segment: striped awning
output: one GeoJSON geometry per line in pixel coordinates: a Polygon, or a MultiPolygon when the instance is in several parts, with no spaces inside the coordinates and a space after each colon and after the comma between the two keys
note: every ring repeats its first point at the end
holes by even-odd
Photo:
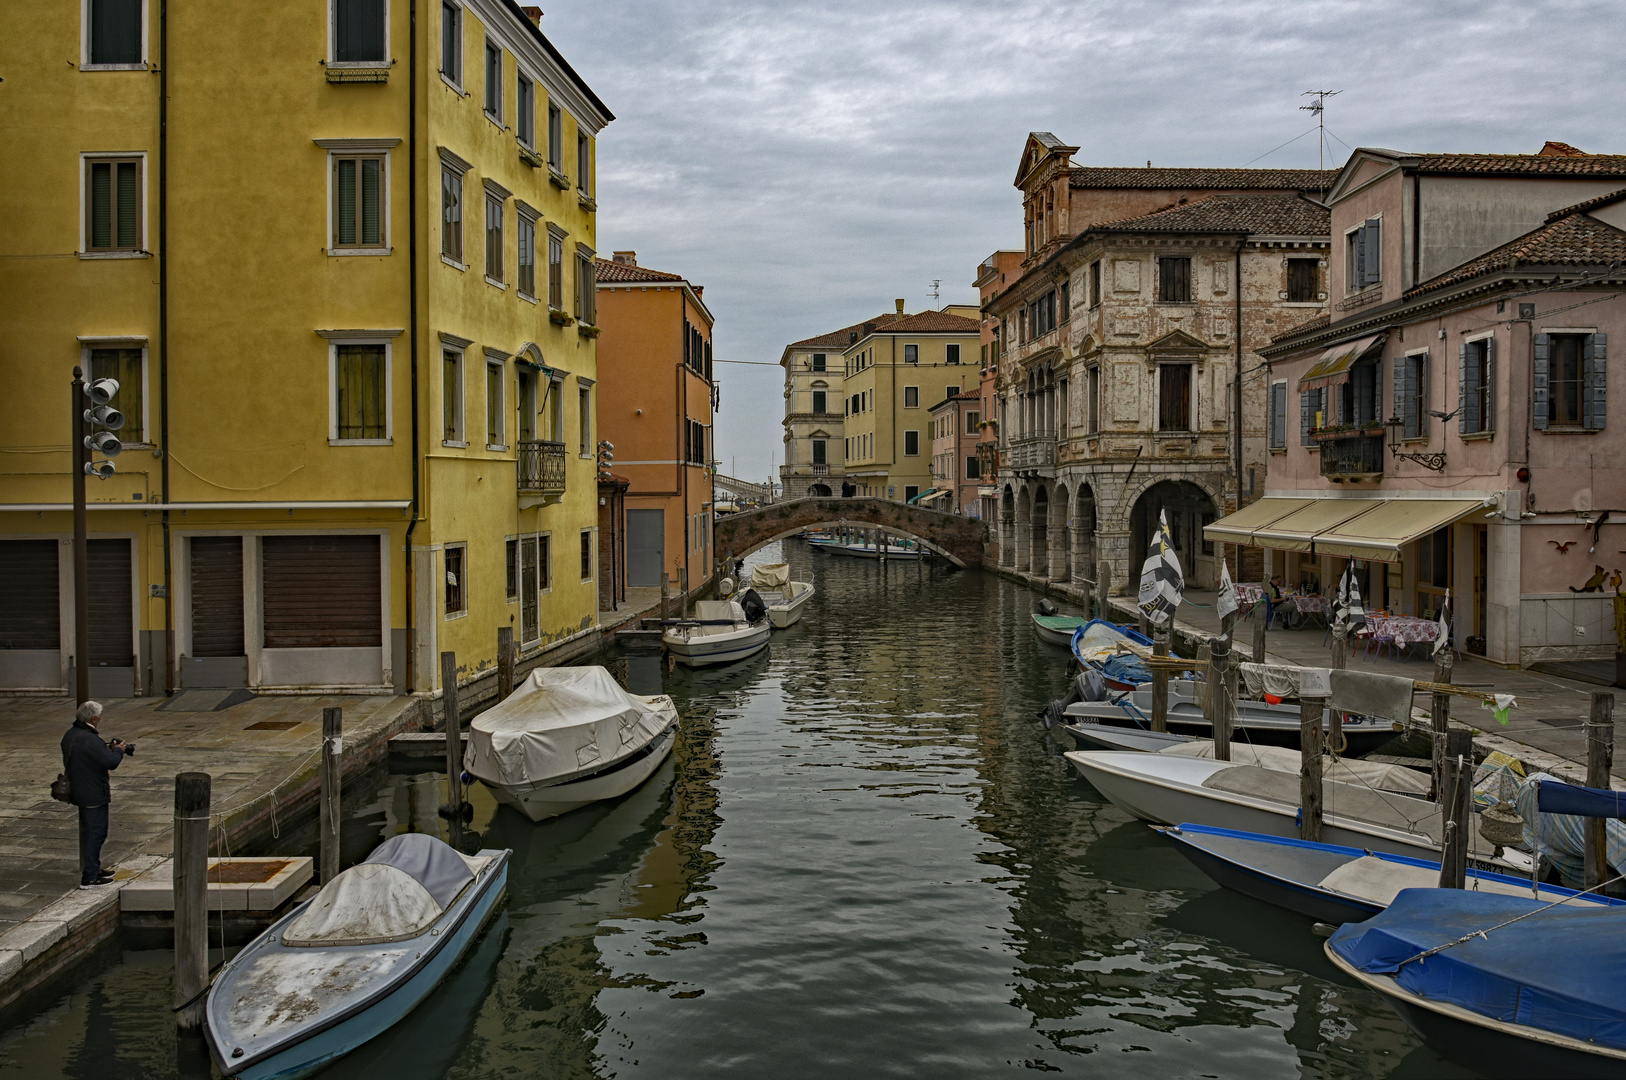
{"type": "Polygon", "coordinates": [[[1300,390],[1325,384],[1347,374],[1350,368],[1371,349],[1384,341],[1386,334],[1377,334],[1340,344],[1325,351],[1322,355],[1300,379],[1300,390]]]}

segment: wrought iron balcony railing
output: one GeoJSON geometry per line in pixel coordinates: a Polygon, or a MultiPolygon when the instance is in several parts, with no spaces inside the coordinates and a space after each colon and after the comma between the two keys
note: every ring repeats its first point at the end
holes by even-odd
{"type": "Polygon", "coordinates": [[[1342,438],[1320,437],[1321,462],[1320,472],[1323,477],[1340,479],[1380,477],[1384,471],[1384,440],[1382,435],[1354,435],[1342,438]]]}
{"type": "Polygon", "coordinates": [[[566,445],[562,442],[528,440],[518,442],[517,477],[517,492],[523,495],[563,494],[566,488],[566,445]]]}

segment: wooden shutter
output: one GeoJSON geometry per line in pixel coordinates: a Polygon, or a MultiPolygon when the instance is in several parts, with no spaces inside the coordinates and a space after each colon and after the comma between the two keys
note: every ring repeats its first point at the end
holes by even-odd
{"type": "Polygon", "coordinates": [[[1583,344],[1582,358],[1583,398],[1583,421],[1586,430],[1601,430],[1606,426],[1607,410],[1607,375],[1606,358],[1607,334],[1589,334],[1583,344]]]}
{"type": "Polygon", "coordinates": [[[265,648],[379,647],[382,643],[380,545],[376,535],[308,536],[265,536],[262,541],[262,577],[265,648]]]}
{"type": "Polygon", "coordinates": [[[55,650],[61,648],[58,552],[57,540],[0,540],[0,650],[55,650]]]}
{"type": "Polygon", "coordinates": [[[1466,342],[1459,346],[1459,388],[1458,411],[1459,434],[1464,434],[1478,430],[1477,414],[1478,410],[1477,391],[1470,371],[1469,346],[1466,342]]]}
{"type": "Polygon", "coordinates": [[[1300,440],[1302,446],[1309,446],[1313,444],[1311,433],[1313,422],[1313,402],[1318,395],[1316,390],[1300,391],[1300,440]]]}
{"type": "Polygon", "coordinates": [[[1496,339],[1492,337],[1484,340],[1484,366],[1481,375],[1483,382],[1475,386],[1482,394],[1482,402],[1480,410],[1478,430],[1484,432],[1493,431],[1495,427],[1494,420],[1495,403],[1494,399],[1496,344],[1496,339]]]}
{"type": "Polygon", "coordinates": [[[195,657],[240,657],[245,655],[242,551],[243,543],[241,537],[195,537],[190,540],[190,565],[191,655],[195,657]]]}
{"type": "Polygon", "coordinates": [[[1271,389],[1271,419],[1269,435],[1269,444],[1271,448],[1286,447],[1287,397],[1287,388],[1285,383],[1275,383],[1271,389]]]}
{"type": "Polygon", "coordinates": [[[335,0],[335,31],[334,58],[337,63],[384,62],[384,0],[335,0]]]}
{"type": "Polygon", "coordinates": [[[1363,253],[1360,286],[1378,283],[1381,279],[1381,223],[1379,219],[1367,219],[1361,232],[1363,253]]]}
{"type": "Polygon", "coordinates": [[[1402,357],[1397,360],[1393,373],[1392,404],[1392,416],[1403,418],[1407,417],[1405,392],[1406,380],[1406,373],[1410,368],[1409,358],[1402,357]]]}
{"type": "Polygon", "coordinates": [[[1426,377],[1427,353],[1420,356],[1404,358],[1396,372],[1397,381],[1403,377],[1404,409],[1400,414],[1404,421],[1405,438],[1421,437],[1425,434],[1421,400],[1421,381],[1426,377]]]}
{"type": "Polygon", "coordinates": [[[130,667],[134,665],[131,543],[124,539],[89,540],[87,549],[90,627],[86,653],[90,666],[130,667]]]}
{"type": "Polygon", "coordinates": [[[1533,409],[1532,426],[1538,430],[1548,429],[1550,420],[1550,374],[1551,336],[1543,333],[1535,335],[1533,342],[1533,409]]]}
{"type": "Polygon", "coordinates": [[[91,0],[89,12],[91,24],[90,35],[90,62],[95,65],[114,64],[136,64],[141,62],[142,14],[143,0],[91,0]]]}

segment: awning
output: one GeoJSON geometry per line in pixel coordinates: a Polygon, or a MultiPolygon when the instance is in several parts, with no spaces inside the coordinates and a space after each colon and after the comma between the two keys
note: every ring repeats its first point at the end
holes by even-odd
{"type": "Polygon", "coordinates": [[[1359,559],[1390,562],[1400,562],[1402,547],[1484,507],[1484,500],[1391,499],[1382,501],[1379,505],[1320,533],[1314,539],[1316,553],[1359,559]]]}
{"type": "Polygon", "coordinates": [[[1327,350],[1301,378],[1299,385],[1301,389],[1327,381],[1344,374],[1369,350],[1384,339],[1385,334],[1377,334],[1341,344],[1327,350]]]}
{"type": "Polygon", "coordinates": [[[1257,530],[1268,526],[1281,518],[1316,501],[1311,499],[1265,497],[1224,518],[1205,526],[1203,530],[1204,539],[1234,544],[1253,545],[1253,533],[1257,530]]]}
{"type": "Polygon", "coordinates": [[[1343,523],[1380,505],[1384,500],[1368,499],[1318,499],[1254,532],[1254,542],[1256,546],[1295,551],[1311,551],[1317,535],[1343,523]]]}
{"type": "Polygon", "coordinates": [[[918,498],[917,502],[922,504],[934,501],[948,496],[950,493],[949,489],[938,489],[918,498]]]}

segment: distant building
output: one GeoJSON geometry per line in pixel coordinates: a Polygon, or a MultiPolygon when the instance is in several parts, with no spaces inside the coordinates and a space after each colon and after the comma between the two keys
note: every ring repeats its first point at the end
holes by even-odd
{"type": "Polygon", "coordinates": [[[712,505],[713,412],[716,400],[712,338],[713,316],[702,300],[703,289],[677,274],[640,267],[634,251],[623,251],[597,263],[597,288],[602,334],[597,345],[602,383],[599,403],[601,436],[614,445],[613,471],[626,477],[626,580],[629,587],[657,587],[665,580],[671,587],[694,589],[710,579],[713,567],[712,505]]]}
{"type": "Polygon", "coordinates": [[[946,398],[931,407],[932,460],[930,493],[920,496],[920,504],[965,516],[980,517],[981,462],[978,455],[982,416],[980,395],[973,387],[971,391],[946,398]]]}
{"type": "Polygon", "coordinates": [[[846,347],[868,326],[878,326],[896,317],[887,313],[862,323],[789,344],[779,360],[785,370],[784,393],[784,463],[779,470],[784,499],[843,494],[845,410],[843,404],[844,356],[846,347]]]}
{"type": "MultiPolygon", "coordinates": [[[[981,423],[977,448],[980,475],[978,516],[989,522],[998,522],[999,435],[996,404],[998,396],[997,382],[1002,358],[1002,342],[1000,320],[988,312],[988,304],[1018,277],[1025,255],[1022,251],[1001,250],[993,253],[979,265],[977,276],[973,284],[979,291],[981,310],[979,385],[981,423]]],[[[997,536],[997,529],[990,532],[997,536]]]]}

